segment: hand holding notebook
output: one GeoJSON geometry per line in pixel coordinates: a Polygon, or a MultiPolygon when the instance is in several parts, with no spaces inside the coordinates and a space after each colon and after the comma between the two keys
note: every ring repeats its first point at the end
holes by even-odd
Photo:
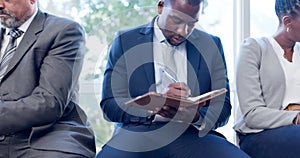
{"type": "Polygon", "coordinates": [[[195,97],[182,98],[173,96],[169,96],[164,94],[160,94],[155,92],[149,92],[143,95],[137,97],[131,100],[126,102],[125,104],[130,106],[134,106],[139,108],[146,109],[151,111],[155,111],[157,108],[161,108],[163,105],[167,105],[176,108],[177,110],[179,106],[184,106],[189,107],[187,106],[204,105],[202,103],[215,97],[225,93],[227,92],[227,88],[223,88],[221,89],[217,89],[195,97]]]}

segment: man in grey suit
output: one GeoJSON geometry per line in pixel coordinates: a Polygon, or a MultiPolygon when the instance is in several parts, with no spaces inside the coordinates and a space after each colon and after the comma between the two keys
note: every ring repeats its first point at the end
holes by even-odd
{"type": "Polygon", "coordinates": [[[61,158],[94,157],[95,153],[95,140],[93,132],[85,114],[77,103],[78,83],[78,77],[80,73],[83,59],[84,38],[84,31],[78,23],[42,12],[38,9],[37,0],[14,0],[6,1],[0,0],[0,17],[1,23],[4,28],[1,29],[0,82],[0,157],[10,158],[11,157],[38,157],[61,158]],[[16,39],[16,43],[10,44],[14,34],[22,35],[16,39]],[[16,45],[16,49],[6,50],[8,45],[16,45]],[[17,33],[10,32],[17,29],[17,33]]]}

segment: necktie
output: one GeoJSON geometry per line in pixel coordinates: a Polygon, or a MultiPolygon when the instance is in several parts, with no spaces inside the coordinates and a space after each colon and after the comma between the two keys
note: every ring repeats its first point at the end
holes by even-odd
{"type": "Polygon", "coordinates": [[[166,47],[165,51],[163,53],[163,59],[166,73],[167,73],[172,76],[175,80],[177,77],[177,69],[175,59],[175,55],[176,47],[171,45],[166,41],[165,40],[166,47]]]}
{"type": "Polygon", "coordinates": [[[15,53],[17,46],[17,38],[21,36],[23,32],[24,31],[22,31],[18,29],[12,29],[9,33],[10,37],[9,42],[5,50],[2,58],[0,62],[0,82],[4,76],[4,75],[9,64],[10,59],[12,58],[14,53],[15,53]]]}
{"type": "Polygon", "coordinates": [[[166,41],[163,41],[162,58],[163,56],[163,68],[162,68],[160,73],[161,79],[161,83],[162,83],[159,88],[160,89],[159,91],[164,94],[168,89],[169,84],[172,83],[177,82],[177,70],[174,55],[175,55],[176,47],[171,45],[166,41]]]}

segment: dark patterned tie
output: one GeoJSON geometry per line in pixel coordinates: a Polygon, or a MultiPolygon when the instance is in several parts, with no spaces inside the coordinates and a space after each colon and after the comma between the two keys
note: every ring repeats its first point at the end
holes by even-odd
{"type": "Polygon", "coordinates": [[[22,31],[18,29],[14,29],[9,32],[10,37],[9,42],[5,50],[1,60],[0,63],[0,82],[4,76],[6,72],[6,70],[9,64],[10,59],[12,58],[14,53],[15,53],[17,46],[17,38],[21,36],[23,32],[24,31],[22,31]]]}

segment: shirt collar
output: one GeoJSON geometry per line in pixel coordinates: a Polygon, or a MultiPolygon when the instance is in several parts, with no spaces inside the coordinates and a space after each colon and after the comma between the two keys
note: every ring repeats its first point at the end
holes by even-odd
{"type": "Polygon", "coordinates": [[[161,42],[165,40],[165,38],[162,32],[157,23],[158,21],[158,16],[157,16],[154,22],[154,35],[157,41],[157,42],[161,42]]]}
{"type": "MultiPolygon", "coordinates": [[[[37,8],[35,12],[26,22],[25,20],[25,24],[24,22],[20,27],[17,28],[20,30],[24,32],[26,32],[34,18],[37,14],[38,10],[37,8]]],[[[7,33],[9,32],[8,30],[7,33]]]]}

